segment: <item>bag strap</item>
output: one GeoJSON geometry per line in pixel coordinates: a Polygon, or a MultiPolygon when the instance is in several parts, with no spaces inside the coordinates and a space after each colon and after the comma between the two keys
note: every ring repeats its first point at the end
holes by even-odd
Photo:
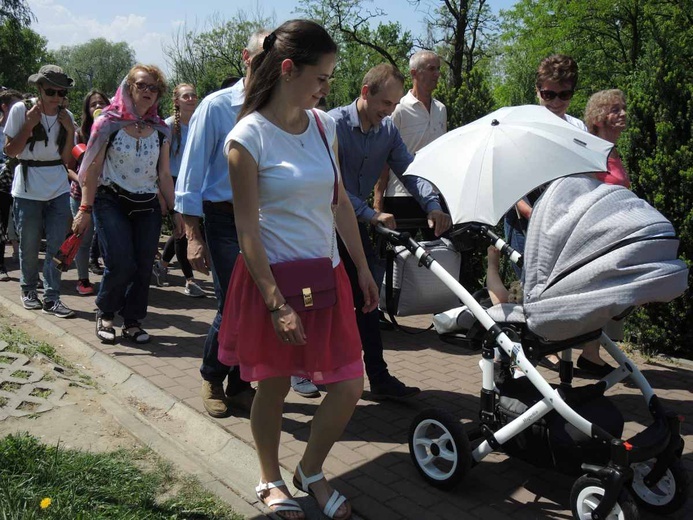
{"type": "Polygon", "coordinates": [[[325,133],[324,127],[315,109],[310,109],[316,121],[317,126],[323,142],[325,146],[333,168],[334,176],[333,196],[332,201],[332,205],[335,206],[338,204],[338,175],[336,167],[330,151],[330,147],[327,141],[325,133]]]}

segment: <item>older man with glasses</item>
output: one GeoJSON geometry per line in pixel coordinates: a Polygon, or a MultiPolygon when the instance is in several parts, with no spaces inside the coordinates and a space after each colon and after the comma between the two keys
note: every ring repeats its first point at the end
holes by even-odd
{"type": "Polygon", "coordinates": [[[9,112],[5,129],[5,140],[4,149],[7,156],[18,159],[12,187],[15,221],[20,241],[19,252],[21,276],[22,302],[26,309],[39,310],[63,319],[74,316],[74,312],[60,301],[61,272],[50,259],[59,249],[68,229],[70,215],[69,200],[69,186],[66,166],[71,159],[71,151],[75,143],[75,126],[72,114],[64,107],[68,90],[73,87],[73,81],[61,68],[54,65],[46,65],[27,79],[29,83],[36,86],[38,93],[35,103],[16,103],[9,112]],[[40,241],[45,228],[46,254],[43,269],[45,290],[43,303],[38,297],[37,292],[40,241]]]}

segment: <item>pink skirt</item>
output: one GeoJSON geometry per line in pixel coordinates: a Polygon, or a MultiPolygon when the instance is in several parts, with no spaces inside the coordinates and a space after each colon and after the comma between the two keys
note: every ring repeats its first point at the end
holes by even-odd
{"type": "Polygon", "coordinates": [[[298,313],[307,337],[306,345],[288,345],[280,340],[275,332],[268,309],[244,261],[243,255],[239,255],[236,261],[227,292],[219,335],[219,361],[229,366],[239,366],[241,378],[246,381],[257,381],[269,378],[295,376],[306,377],[317,384],[324,384],[357,378],[363,376],[362,348],[356,321],[350,283],[342,262],[335,268],[337,303],[329,308],[298,313]]]}

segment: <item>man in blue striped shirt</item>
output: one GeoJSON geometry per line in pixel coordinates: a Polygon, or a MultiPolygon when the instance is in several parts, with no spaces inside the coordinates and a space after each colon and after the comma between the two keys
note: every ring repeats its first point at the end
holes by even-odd
{"type": "MultiPolygon", "coordinates": [[[[337,121],[337,131],[340,167],[344,184],[356,213],[363,245],[371,271],[378,281],[378,277],[374,270],[378,259],[369,238],[367,226],[380,224],[395,230],[396,224],[393,214],[376,211],[368,205],[367,201],[386,163],[400,179],[427,214],[429,225],[438,237],[451,226],[451,217],[442,211],[439,199],[430,183],[423,178],[402,175],[413,159],[390,117],[403,95],[404,76],[393,65],[381,64],[368,71],[364,78],[360,96],[352,104],[334,109],[328,113],[337,121]]],[[[363,297],[358,285],[357,272],[341,240],[339,252],[351,281],[357,320],[363,346],[366,370],[370,383],[372,396],[377,399],[405,399],[421,391],[415,387],[409,387],[390,374],[383,356],[383,348],[379,325],[378,309],[366,314],[362,313],[363,297]]]]}

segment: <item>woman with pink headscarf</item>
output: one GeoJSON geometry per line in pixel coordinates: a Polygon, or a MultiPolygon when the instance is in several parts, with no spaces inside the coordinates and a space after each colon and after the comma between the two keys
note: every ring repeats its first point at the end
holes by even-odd
{"type": "MultiPolygon", "coordinates": [[[[167,89],[162,71],[154,66],[138,64],[131,69],[119,87],[113,100],[94,124],[79,174],[82,191],[82,202],[73,224],[73,232],[82,234],[91,224],[92,213],[102,249],[105,268],[97,299],[96,335],[102,342],[115,343],[114,319],[116,312],[123,317],[122,338],[136,344],[149,343],[150,337],[140,324],[147,312],[149,282],[161,228],[162,213],[171,212],[174,206],[174,189],[169,167],[170,130],[158,114],[158,101],[167,89]],[[164,201],[160,204],[158,196],[159,190],[164,201]]],[[[178,235],[182,229],[178,215],[173,215],[178,235]]]]}

